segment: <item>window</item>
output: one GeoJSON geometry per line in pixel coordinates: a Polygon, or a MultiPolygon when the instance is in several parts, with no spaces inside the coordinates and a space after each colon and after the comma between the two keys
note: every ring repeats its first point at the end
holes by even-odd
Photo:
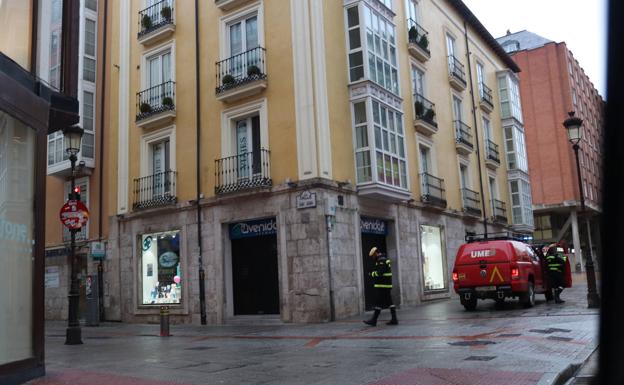
{"type": "Polygon", "coordinates": [[[419,146],[420,158],[420,171],[421,173],[425,173],[432,174],[433,170],[432,171],[431,155],[431,151],[429,147],[422,145],[419,146]]]}
{"type": "Polygon", "coordinates": [[[451,35],[447,34],[446,37],[446,42],[448,57],[449,72],[453,74],[455,67],[455,40],[451,35]]]}
{"type": "Polygon", "coordinates": [[[519,50],[520,49],[520,45],[518,41],[514,40],[508,40],[503,43],[502,46],[506,53],[511,53],[519,50]]]}
{"type": "Polygon", "coordinates": [[[410,19],[417,23],[420,21],[419,16],[420,13],[418,9],[418,3],[414,0],[406,0],[406,6],[408,19],[410,19]]]}
{"type": "Polygon", "coordinates": [[[425,96],[424,85],[424,76],[425,76],[424,72],[417,67],[416,66],[412,66],[412,72],[413,90],[414,94],[422,95],[423,97],[425,96]]]}
{"type": "Polygon", "coordinates": [[[482,122],[484,133],[484,137],[486,141],[486,149],[488,148],[487,143],[488,140],[493,142],[491,127],[489,119],[484,116],[482,118],[482,122]]]}
{"type": "Polygon", "coordinates": [[[147,61],[147,65],[146,82],[147,88],[155,87],[171,80],[172,79],[171,62],[171,51],[165,51],[148,58],[147,61]]]}
{"type": "Polygon", "coordinates": [[[390,9],[393,9],[392,4],[393,0],[378,0],[382,3],[387,7],[390,9]]]}
{"type": "Polygon", "coordinates": [[[462,120],[462,100],[456,96],[454,94],[452,97],[453,107],[453,111],[455,120],[463,121],[462,120]]]}
{"type": "Polygon", "coordinates": [[[469,177],[468,168],[466,164],[460,164],[459,168],[460,172],[460,188],[465,189],[469,188],[470,184],[468,183],[470,182],[469,177]]]}
{"type": "Polygon", "coordinates": [[[83,91],[82,110],[82,120],[84,132],[82,139],[82,144],[81,157],[94,158],[94,93],[87,91],[83,91]]]}
{"type": "Polygon", "coordinates": [[[84,46],[83,69],[83,79],[91,82],[95,82],[96,74],[96,23],[94,20],[86,18],[84,28],[84,46]]]}
{"type": "Polygon", "coordinates": [[[95,12],[97,11],[97,0],[85,0],[85,7],[95,12]]]}
{"type": "Polygon", "coordinates": [[[544,240],[553,238],[553,234],[550,215],[535,216],[535,226],[534,237],[535,239],[544,240]]]}
{"type": "Polygon", "coordinates": [[[360,80],[364,78],[364,70],[363,55],[361,43],[361,36],[359,15],[357,6],[347,9],[348,34],[349,38],[349,52],[348,56],[349,60],[349,67],[350,81],[352,82],[360,80]]]}
{"type": "Polygon", "coordinates": [[[402,118],[402,114],[390,108],[379,102],[372,100],[373,122],[375,141],[375,152],[378,182],[402,188],[407,188],[407,169],[405,157],[404,136],[402,118]]]}
{"type": "Polygon", "coordinates": [[[482,64],[478,62],[477,61],[476,67],[477,73],[477,77],[479,94],[480,98],[484,98],[484,86],[483,88],[484,82],[484,69],[482,64]]]}
{"type": "Polygon", "coordinates": [[[498,214],[496,212],[494,200],[498,199],[498,193],[497,189],[496,178],[491,176],[488,176],[489,187],[490,193],[490,197],[491,211],[493,215],[494,215],[498,214]]]}
{"type": "Polygon", "coordinates": [[[528,170],[528,162],[526,154],[524,135],[523,131],[515,125],[504,127],[505,141],[505,147],[507,158],[508,169],[518,169],[527,172],[528,170]]]}
{"type": "Polygon", "coordinates": [[[236,20],[228,23],[226,27],[227,39],[227,54],[231,61],[229,65],[229,74],[236,78],[243,78],[247,76],[249,66],[255,66],[262,69],[261,60],[261,52],[257,49],[259,46],[258,14],[254,12],[236,20]]]}
{"type": "Polygon", "coordinates": [[[513,180],[509,182],[510,184],[510,188],[512,208],[512,216],[513,224],[520,225],[533,225],[533,221],[531,201],[531,195],[530,186],[528,182],[524,180],[513,180]]]}
{"type": "Polygon", "coordinates": [[[447,288],[445,278],[446,275],[445,270],[446,262],[443,250],[443,245],[442,241],[443,233],[441,228],[437,226],[420,225],[421,236],[422,262],[424,286],[424,291],[427,292],[437,290],[443,290],[447,288]]]}
{"type": "Polygon", "coordinates": [[[363,183],[372,181],[371,163],[371,159],[368,136],[368,130],[366,108],[366,102],[364,101],[353,104],[353,109],[355,133],[356,167],[357,179],[357,183],[363,183]]]}
{"type": "MultiPolygon", "coordinates": [[[[89,208],[90,204],[89,195],[89,182],[88,178],[80,178],[75,180],[75,185],[80,188],[80,200],[89,208]]],[[[81,230],[76,232],[76,240],[88,240],[88,233],[89,221],[87,224],[80,229],[81,230]]],[[[62,225],[63,231],[63,242],[70,241],[71,237],[71,234],[68,228],[62,225]]],[[[71,182],[66,182],[64,188],[65,195],[64,196],[64,202],[68,197],[68,196],[71,191],[71,182]]]]}
{"type": "Polygon", "coordinates": [[[519,89],[517,80],[508,75],[503,75],[498,78],[499,82],[499,87],[501,106],[501,116],[503,119],[512,117],[522,123],[522,114],[519,89]]]}
{"type": "Polygon", "coordinates": [[[146,234],[142,235],[140,239],[141,255],[141,269],[142,299],[141,303],[144,305],[155,304],[177,304],[181,303],[182,287],[180,283],[182,278],[180,255],[180,231],[169,231],[169,232],[146,234]]]}
{"type": "Polygon", "coordinates": [[[61,162],[68,159],[67,153],[65,152],[63,136],[62,132],[58,131],[48,136],[48,166],[61,162]]]}
{"type": "Polygon", "coordinates": [[[367,58],[370,79],[382,87],[398,95],[399,91],[398,84],[399,84],[397,62],[395,26],[389,21],[384,18],[366,5],[362,5],[364,20],[366,26],[367,58]]]}
{"type": "Polygon", "coordinates": [[[261,172],[260,118],[258,114],[233,121],[236,147],[235,151],[237,162],[237,174],[238,178],[248,178],[261,172]]]}

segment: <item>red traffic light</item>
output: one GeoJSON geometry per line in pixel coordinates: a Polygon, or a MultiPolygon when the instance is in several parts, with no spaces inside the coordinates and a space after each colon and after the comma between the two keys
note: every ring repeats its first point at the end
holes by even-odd
{"type": "Polygon", "coordinates": [[[74,191],[75,194],[80,194],[81,190],[80,191],[80,186],[75,186],[73,191],[74,191]]]}

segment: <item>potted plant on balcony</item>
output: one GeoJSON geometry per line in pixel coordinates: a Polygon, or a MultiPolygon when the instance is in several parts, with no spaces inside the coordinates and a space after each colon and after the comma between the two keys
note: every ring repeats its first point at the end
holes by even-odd
{"type": "Polygon", "coordinates": [[[427,109],[427,110],[424,115],[424,119],[428,121],[433,122],[435,117],[435,111],[432,109],[427,109]]]}
{"type": "Polygon", "coordinates": [[[141,114],[146,114],[151,112],[152,110],[152,108],[150,104],[146,102],[142,102],[139,107],[141,114]]]}
{"type": "Polygon", "coordinates": [[[168,22],[171,22],[172,12],[172,10],[170,6],[168,5],[164,5],[161,10],[160,12],[162,17],[168,22]]]}
{"type": "Polygon", "coordinates": [[[420,101],[416,101],[415,104],[415,112],[417,117],[420,118],[423,116],[424,112],[424,106],[422,102],[420,101]]]}
{"type": "Polygon", "coordinates": [[[428,50],[428,47],[429,43],[428,39],[426,35],[423,35],[420,37],[419,44],[423,49],[428,50]]]}
{"type": "Polygon", "coordinates": [[[165,107],[169,109],[172,109],[174,104],[172,98],[167,96],[162,99],[162,103],[163,107],[165,107]]]}
{"type": "Polygon", "coordinates": [[[418,33],[416,28],[417,27],[413,26],[409,29],[408,33],[409,41],[414,43],[417,42],[418,37],[418,33]]]}
{"type": "Polygon", "coordinates": [[[261,75],[261,71],[259,67],[255,65],[249,65],[247,69],[247,73],[248,77],[257,76],[261,75]]]}
{"type": "Polygon", "coordinates": [[[144,14],[141,19],[141,24],[143,28],[143,30],[147,30],[151,28],[153,24],[152,25],[152,20],[150,16],[146,14],[144,14]]]}
{"type": "Polygon", "coordinates": [[[225,74],[227,75],[223,76],[222,81],[223,86],[228,87],[228,86],[232,86],[235,82],[235,78],[230,74],[225,74]]]}

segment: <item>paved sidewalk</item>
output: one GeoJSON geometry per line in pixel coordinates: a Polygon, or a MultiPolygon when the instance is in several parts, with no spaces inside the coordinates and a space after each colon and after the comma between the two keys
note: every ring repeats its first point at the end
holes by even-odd
{"type": "MultiPolygon", "coordinates": [[[[511,300],[501,309],[495,309],[493,301],[481,301],[476,312],[466,312],[456,298],[399,310],[400,326],[387,326],[383,320],[375,329],[362,324],[362,316],[330,323],[302,325],[252,322],[214,326],[171,325],[172,337],[158,337],[159,325],[103,323],[100,327],[83,327],[83,345],[64,346],[65,323],[49,321],[46,325],[46,377],[32,381],[32,385],[122,385],[200,385],[204,384],[339,385],[562,385],[598,346],[598,310],[586,309],[586,287],[581,283],[563,293],[564,305],[546,303],[541,295],[535,308],[526,309],[511,300]]],[[[384,311],[381,318],[390,316],[384,311]]]]}

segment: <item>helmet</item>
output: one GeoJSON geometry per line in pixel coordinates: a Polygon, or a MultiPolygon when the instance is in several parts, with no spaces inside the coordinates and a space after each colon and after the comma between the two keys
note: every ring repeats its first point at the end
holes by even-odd
{"type": "Polygon", "coordinates": [[[373,256],[378,252],[378,248],[376,247],[372,247],[369,252],[369,256],[373,256]]]}

